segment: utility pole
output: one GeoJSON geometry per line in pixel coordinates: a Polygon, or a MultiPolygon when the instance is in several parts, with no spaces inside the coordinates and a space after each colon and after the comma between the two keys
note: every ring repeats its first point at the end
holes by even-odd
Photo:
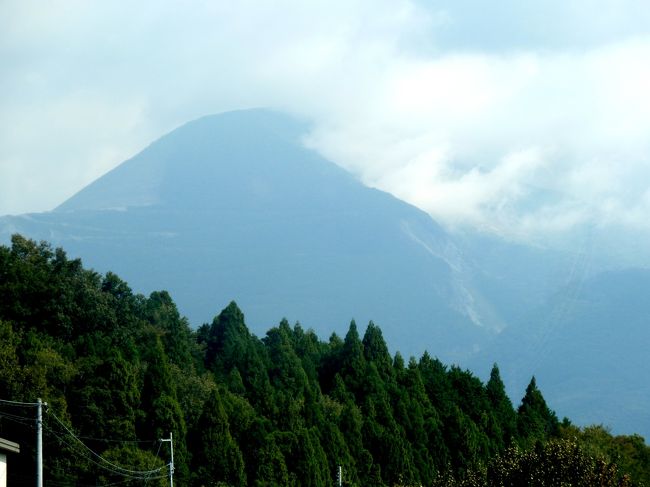
{"type": "Polygon", "coordinates": [[[337,487],[342,487],[343,480],[342,473],[342,466],[340,465],[338,465],[337,474],[337,487]]]}
{"type": "Polygon", "coordinates": [[[0,404],[18,406],[20,407],[27,406],[31,407],[36,406],[37,410],[36,419],[36,487],[43,487],[43,464],[42,441],[42,429],[43,425],[42,410],[43,406],[47,407],[47,402],[43,402],[41,398],[38,398],[36,403],[29,402],[25,402],[0,399],[0,404]]]}
{"type": "Polygon", "coordinates": [[[36,426],[37,432],[36,447],[37,477],[37,487],[43,487],[43,465],[42,442],[42,408],[43,402],[39,397],[36,404],[37,408],[37,415],[36,426]]]}
{"type": "MultiPolygon", "coordinates": [[[[170,487],[173,487],[173,479],[174,467],[173,446],[173,439],[172,432],[170,432],[169,437],[168,439],[160,439],[161,442],[170,442],[171,458],[171,460],[169,464],[169,473],[170,487]]],[[[41,487],[43,486],[38,486],[41,487]]]]}

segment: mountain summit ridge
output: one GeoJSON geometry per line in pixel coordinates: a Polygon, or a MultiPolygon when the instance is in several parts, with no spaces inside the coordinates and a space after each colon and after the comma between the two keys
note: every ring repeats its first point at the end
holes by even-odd
{"type": "Polygon", "coordinates": [[[213,182],[224,176],[244,178],[254,176],[253,171],[263,171],[264,167],[251,158],[238,156],[236,162],[228,160],[238,151],[245,147],[259,147],[265,144],[277,146],[279,141],[298,147],[299,138],[306,126],[286,116],[264,109],[250,109],[205,116],[182,125],[155,141],[135,156],[127,160],[87,186],[57,207],[54,211],[64,211],[86,209],[98,210],[134,206],[147,206],[183,203],[178,196],[189,197],[189,190],[205,191],[211,189],[200,184],[213,182]],[[179,189],[187,191],[179,193],[179,189]]]}

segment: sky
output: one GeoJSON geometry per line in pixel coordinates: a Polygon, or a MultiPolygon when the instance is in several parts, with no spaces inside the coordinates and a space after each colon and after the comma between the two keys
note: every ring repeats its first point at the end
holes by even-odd
{"type": "Polygon", "coordinates": [[[204,115],[242,108],[271,107],[311,120],[314,129],[303,142],[355,174],[365,183],[392,193],[416,205],[450,228],[467,226],[525,239],[543,235],[558,235],[586,226],[609,230],[650,233],[650,7],[646,0],[444,1],[371,0],[287,1],[175,1],[0,0],[0,215],[51,210],[86,185],[179,125],[204,115]]]}

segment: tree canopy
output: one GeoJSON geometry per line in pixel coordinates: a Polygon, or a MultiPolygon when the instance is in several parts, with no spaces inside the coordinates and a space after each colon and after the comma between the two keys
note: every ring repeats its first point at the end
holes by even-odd
{"type": "MultiPolygon", "coordinates": [[[[650,454],[641,437],[614,437],[604,429],[581,429],[559,422],[532,378],[518,408],[513,408],[495,364],[486,385],[467,370],[445,365],[428,354],[406,361],[398,352],[392,357],[379,327],[371,322],[362,335],[353,320],[343,340],[335,334],[323,342],[311,331],[283,320],[260,338],[251,333],[237,304],[233,301],[210,322],[192,330],[166,291],[157,291],[146,297],[135,293],[116,274],[101,275],[68,258],[63,250],[15,236],[10,247],[0,245],[0,399],[25,403],[40,397],[49,404],[44,420],[45,476],[50,485],[141,485],[147,471],[149,485],[164,485],[170,450],[159,441],[173,432],[175,476],[178,485],[265,486],[333,486],[340,464],[345,486],[521,485],[520,480],[532,476],[541,480],[533,485],[640,485],[648,479],[650,454]]],[[[22,453],[11,460],[9,485],[32,485],[34,477],[34,408],[0,402],[0,436],[20,442],[22,453]]]]}

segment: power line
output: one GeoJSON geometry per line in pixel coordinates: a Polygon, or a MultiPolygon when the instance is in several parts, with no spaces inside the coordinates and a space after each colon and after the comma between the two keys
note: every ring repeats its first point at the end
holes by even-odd
{"type": "Polygon", "coordinates": [[[0,403],[9,405],[22,406],[38,406],[38,402],[26,402],[14,401],[2,399],[0,399],[0,403]]]}
{"type": "MultiPolygon", "coordinates": [[[[163,441],[159,441],[158,450],[157,450],[154,461],[155,461],[155,459],[159,459],[158,458],[163,441]]],[[[145,479],[145,485],[147,485],[149,480],[148,478],[146,481],[145,479]]]]}
{"type": "MultiPolygon", "coordinates": [[[[104,484],[102,484],[102,487],[105,487],[117,485],[135,481],[132,479],[128,479],[126,480],[120,481],[112,483],[104,484]]],[[[145,484],[150,480],[154,480],[161,479],[166,477],[166,475],[161,475],[163,476],[153,477],[145,480],[145,484]]]]}
{"type": "MultiPolygon", "coordinates": [[[[136,480],[144,480],[146,484],[148,481],[165,478],[166,474],[160,474],[168,465],[148,470],[135,470],[119,466],[103,457],[89,447],[66,425],[52,412],[47,408],[48,416],[52,416],[68,436],[72,438],[74,442],[68,441],[64,435],[49,426],[45,428],[56,437],[62,445],[67,445],[89,461],[99,467],[113,474],[127,478],[127,480],[103,485],[117,485],[136,480]],[[73,447],[77,444],[84,448],[81,452],[73,447]]],[[[41,427],[40,412],[40,407],[47,404],[42,403],[40,399],[36,403],[0,399],[0,405],[19,407],[37,407],[39,412],[38,422],[41,427]]],[[[33,418],[7,413],[0,413],[0,419],[5,419],[19,423],[32,428],[33,418]]],[[[95,438],[86,438],[95,441],[123,443],[153,443],[153,440],[111,440],[95,438]]],[[[157,459],[162,444],[161,440],[155,458],[157,459]]]]}
{"type": "MultiPolygon", "coordinates": [[[[136,470],[132,474],[126,473],[118,469],[121,467],[117,466],[118,470],[94,459],[90,454],[85,451],[75,450],[78,455],[84,458],[91,463],[105,470],[110,473],[127,478],[127,481],[140,480],[145,480],[165,478],[166,474],[154,476],[154,473],[161,471],[164,467],[155,470],[147,471],[142,471],[142,475],[138,475],[136,470]]],[[[61,444],[73,448],[78,442],[72,442],[58,432],[51,428],[47,427],[48,430],[59,440],[61,444]]],[[[106,461],[103,457],[99,457],[105,461],[106,461]]]]}
{"type": "Polygon", "coordinates": [[[28,418],[21,416],[13,415],[4,413],[0,413],[0,420],[5,419],[21,424],[32,429],[36,428],[33,423],[34,423],[34,418],[28,418]]]}
{"type": "Polygon", "coordinates": [[[8,413],[0,412],[0,418],[4,417],[11,418],[18,420],[23,420],[33,422],[34,418],[27,417],[8,413]]]}
{"type": "MultiPolygon", "coordinates": [[[[19,423],[23,424],[29,427],[34,428],[33,421],[34,423],[34,417],[28,417],[17,414],[8,413],[4,412],[0,412],[0,420],[5,419],[19,423]]],[[[38,406],[38,403],[29,403],[0,399],[0,405],[4,405],[18,407],[28,407],[38,406]]]]}
{"type": "Polygon", "coordinates": [[[99,442],[112,443],[117,443],[140,444],[155,444],[160,440],[123,440],[107,439],[85,436],[78,436],[79,439],[99,442]]]}
{"type": "MultiPolygon", "coordinates": [[[[78,443],[93,456],[97,458],[100,461],[113,468],[113,473],[125,476],[133,476],[134,478],[145,479],[150,477],[154,474],[163,470],[166,466],[158,467],[160,468],[145,471],[128,469],[115,464],[104,458],[89,447],[79,438],[52,412],[48,410],[48,415],[51,415],[66,432],[78,443]]],[[[104,464],[97,464],[109,470],[104,464]]],[[[58,437],[53,429],[50,430],[58,437]]]]}

